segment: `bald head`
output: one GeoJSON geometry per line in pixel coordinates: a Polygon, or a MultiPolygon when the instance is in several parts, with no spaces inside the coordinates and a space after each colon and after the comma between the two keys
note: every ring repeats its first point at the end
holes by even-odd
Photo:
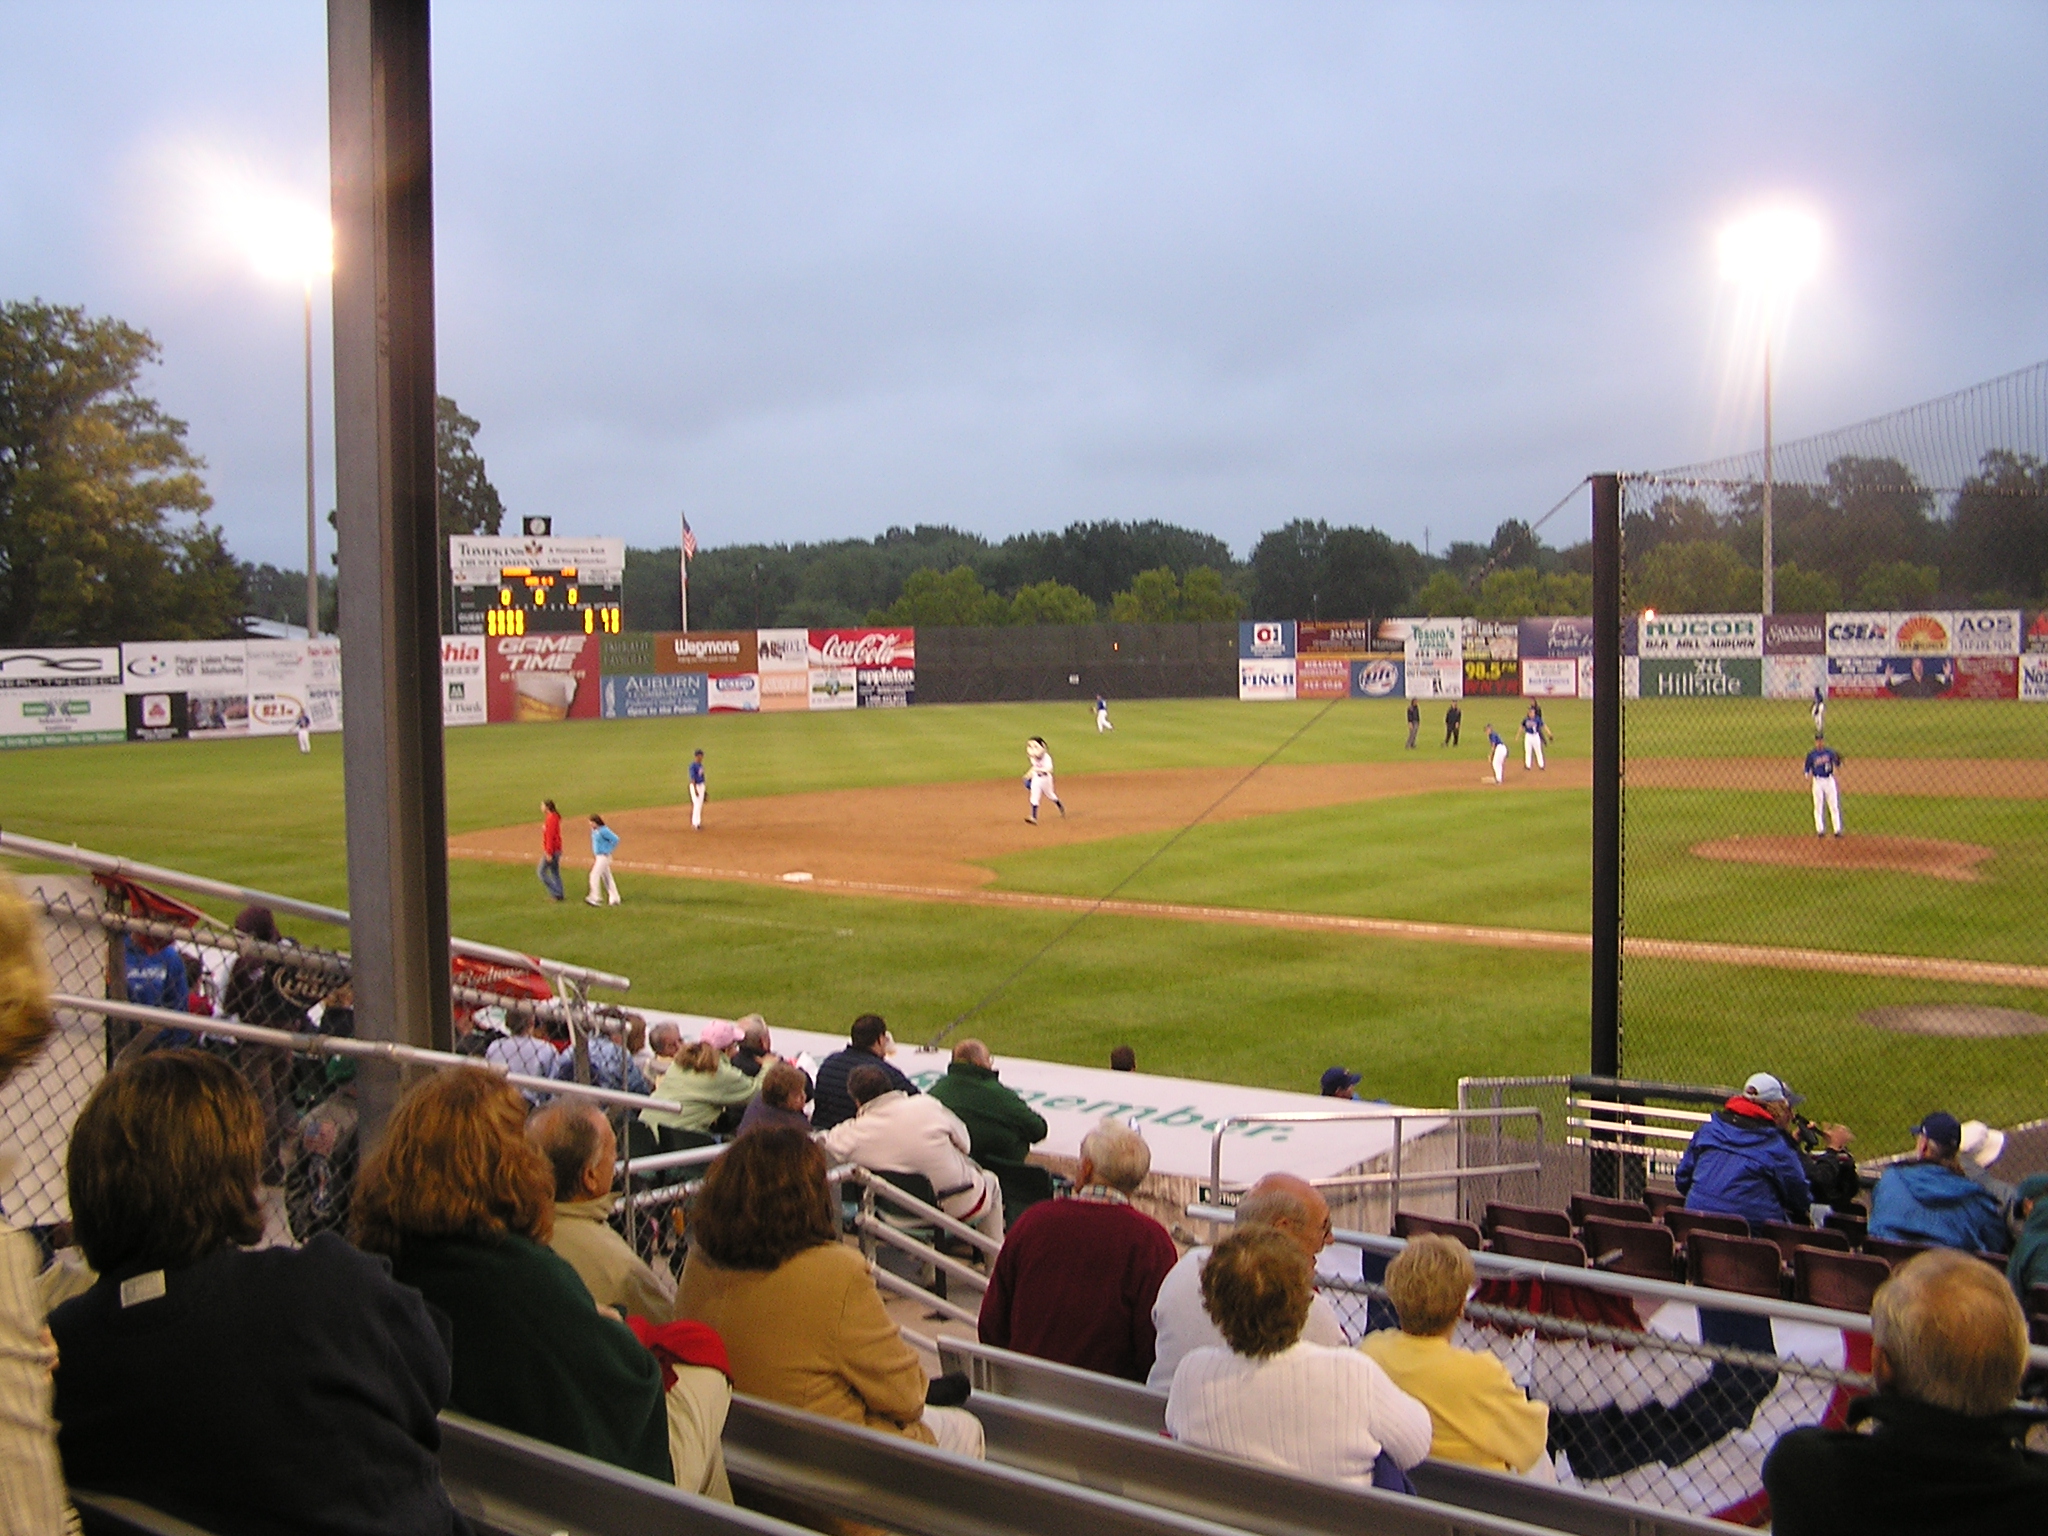
{"type": "Polygon", "coordinates": [[[617,1152],[615,1135],[605,1115],[591,1104],[558,1097],[532,1114],[527,1121],[526,1139],[547,1159],[554,1177],[554,1197],[558,1204],[597,1198],[611,1191],[617,1152]]]}
{"type": "Polygon", "coordinates": [[[1236,1226],[1270,1226],[1293,1240],[1312,1258],[1331,1242],[1330,1212],[1325,1198],[1308,1181],[1292,1174],[1276,1173],[1263,1177],[1247,1191],[1237,1206],[1236,1226]]]}
{"type": "Polygon", "coordinates": [[[954,1046],[952,1057],[953,1062],[972,1065],[986,1069],[992,1066],[992,1056],[984,1043],[976,1039],[964,1039],[954,1046]]]}
{"type": "Polygon", "coordinates": [[[1986,1417],[2011,1408],[2026,1366],[2028,1342],[2024,1316],[2004,1277],[1976,1257],[1953,1250],[1933,1250],[1918,1255],[1899,1268],[1877,1292],[1872,1307],[1873,1374],[1881,1389],[1971,1417],[1986,1417]]]}

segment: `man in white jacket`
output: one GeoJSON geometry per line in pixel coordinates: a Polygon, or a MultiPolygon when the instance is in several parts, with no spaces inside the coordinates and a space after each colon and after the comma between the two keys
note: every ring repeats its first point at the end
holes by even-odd
{"type": "Polygon", "coordinates": [[[833,1159],[853,1162],[872,1171],[920,1174],[929,1180],[937,1194],[939,1210],[999,1241],[1004,1233],[1002,1190],[996,1176],[970,1159],[971,1137],[963,1122],[934,1097],[902,1093],[879,1067],[860,1066],[848,1076],[847,1089],[857,1108],[856,1118],[834,1125],[822,1139],[833,1159]]]}

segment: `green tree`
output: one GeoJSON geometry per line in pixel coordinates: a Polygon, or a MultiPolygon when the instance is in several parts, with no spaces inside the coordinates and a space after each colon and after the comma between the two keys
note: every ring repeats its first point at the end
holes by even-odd
{"type": "MultiPolygon", "coordinates": [[[[268,619],[285,624],[303,625],[305,621],[306,591],[305,576],[302,571],[278,568],[268,564],[245,563],[240,568],[246,598],[243,612],[248,616],[268,619]]],[[[322,573],[319,578],[321,629],[324,634],[335,635],[337,611],[334,576],[322,573]]]]}
{"type": "Polygon", "coordinates": [[[2048,599],[2048,465],[2034,455],[1995,450],[1984,455],[1977,474],[1967,479],[1956,503],[1952,523],[1951,581],[1961,593],[1970,594],[2004,592],[2016,600],[2048,599]]]}
{"type": "Polygon", "coordinates": [[[1222,575],[1210,567],[1198,566],[1189,570],[1181,587],[1177,616],[1183,622],[1225,622],[1237,619],[1241,611],[1241,599],[1226,589],[1222,575]]]}
{"type": "Polygon", "coordinates": [[[1691,540],[1659,545],[1641,560],[1632,562],[1627,574],[1626,601],[1629,606],[1678,613],[1754,611],[1760,600],[1761,574],[1745,566],[1734,549],[1719,540],[1691,540]]]}
{"type": "Polygon", "coordinates": [[[1830,573],[1803,570],[1793,561],[1774,567],[1773,608],[1778,613],[1809,613],[1824,612],[1842,607],[1840,582],[1830,573]]]}
{"type": "Polygon", "coordinates": [[[481,423],[463,413],[452,397],[436,396],[437,505],[444,618],[453,619],[452,577],[448,562],[450,536],[498,535],[501,529],[505,509],[474,443],[481,423]]]}
{"type": "Polygon", "coordinates": [[[1541,573],[1532,567],[1492,572],[1484,579],[1471,612],[1482,618],[1515,618],[1550,615],[1577,615],[1591,613],[1591,577],[1583,573],[1567,572],[1541,573]]]}
{"type": "Polygon", "coordinates": [[[1939,590],[1939,571],[1934,565],[1917,565],[1907,560],[1872,565],[1863,572],[1856,589],[1856,601],[1864,609],[1896,609],[1920,606],[1931,602],[1939,590]]]}
{"type": "Polygon", "coordinates": [[[1097,604],[1076,589],[1060,582],[1049,580],[1022,587],[1012,601],[1010,622],[1021,625],[1036,624],[1082,624],[1094,622],[1097,615],[1097,604]]]}
{"type": "Polygon", "coordinates": [[[1327,522],[1295,520],[1263,535],[1255,546],[1250,560],[1253,582],[1252,604],[1257,615],[1276,618],[1317,618],[1320,612],[1320,594],[1325,572],[1326,547],[1330,532],[1327,522]]]}
{"type": "Polygon", "coordinates": [[[1179,583],[1170,568],[1164,566],[1141,572],[1135,577],[1129,590],[1114,594],[1110,618],[1117,623],[1170,623],[1179,620],[1181,596],[1179,583]]]}
{"type": "Polygon", "coordinates": [[[871,612],[870,619],[877,623],[933,627],[1001,625],[1009,621],[1010,605],[998,594],[987,591],[969,566],[961,565],[943,574],[928,569],[915,571],[905,581],[901,595],[887,609],[871,612]]]}
{"type": "Polygon", "coordinates": [[[234,635],[243,600],[241,571],[204,515],[212,503],[200,475],[204,463],[185,446],[186,426],[136,389],[140,371],[161,356],[149,333],[110,318],[89,317],[83,309],[35,302],[0,304],[0,594],[0,644],[109,644],[125,639],[211,638],[234,635]]]}
{"type": "Polygon", "coordinates": [[[1414,604],[1422,615],[1432,617],[1471,615],[1474,611],[1475,602],[1472,594],[1458,577],[1449,570],[1437,570],[1415,595],[1414,604]]]}

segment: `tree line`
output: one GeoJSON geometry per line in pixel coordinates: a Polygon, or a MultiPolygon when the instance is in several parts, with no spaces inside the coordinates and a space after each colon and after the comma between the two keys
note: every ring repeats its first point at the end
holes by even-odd
{"type": "MultiPolygon", "coordinates": [[[[948,526],[893,527],[872,539],[707,545],[690,564],[691,628],[983,625],[1469,614],[1499,618],[1591,612],[1591,547],[1550,548],[1522,520],[1506,519],[1487,543],[1455,542],[1436,554],[1370,527],[1297,519],[1265,533],[1241,562],[1218,537],[1160,521],[1096,521],[994,541],[948,526]]],[[[107,644],[124,640],[234,637],[249,616],[304,623],[304,573],[237,561],[228,550],[185,427],[138,388],[143,369],[160,358],[153,338],[125,322],[39,301],[0,304],[0,645],[107,644]]],[[[2048,602],[2048,467],[2033,453],[1990,451],[1947,509],[1895,459],[1843,457],[1828,466],[1824,483],[1777,485],[1773,497],[1775,607],[1781,611],[1932,604],[2007,606],[2048,602]]],[[[1625,605],[1677,611],[1755,611],[1761,600],[1761,487],[1747,484],[1710,492],[1676,485],[1624,518],[1625,605]]],[[[437,399],[437,463],[445,613],[447,537],[500,531],[506,511],[476,444],[480,424],[447,398],[437,399]]],[[[681,622],[677,548],[627,550],[624,621],[633,630],[673,629],[681,622]]],[[[342,596],[322,573],[322,629],[331,631],[342,596]]]]}

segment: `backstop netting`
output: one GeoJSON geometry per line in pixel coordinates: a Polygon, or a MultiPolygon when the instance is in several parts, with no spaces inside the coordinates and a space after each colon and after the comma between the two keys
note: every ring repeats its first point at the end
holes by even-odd
{"type": "Polygon", "coordinates": [[[1808,1114],[1852,1125],[1860,1157],[1903,1149],[1918,1118],[1934,1107],[2008,1126],[2048,1114],[2048,701],[2048,589],[2048,363],[1944,399],[1777,450],[1770,489],[1775,611],[1760,611],[1766,479],[1761,454],[1622,480],[1623,693],[1624,1076],[1664,1081],[1729,1084],[1768,1069],[1809,1096],[1808,1114]],[[1839,765],[1808,758],[1822,732],[1839,765]]]}

